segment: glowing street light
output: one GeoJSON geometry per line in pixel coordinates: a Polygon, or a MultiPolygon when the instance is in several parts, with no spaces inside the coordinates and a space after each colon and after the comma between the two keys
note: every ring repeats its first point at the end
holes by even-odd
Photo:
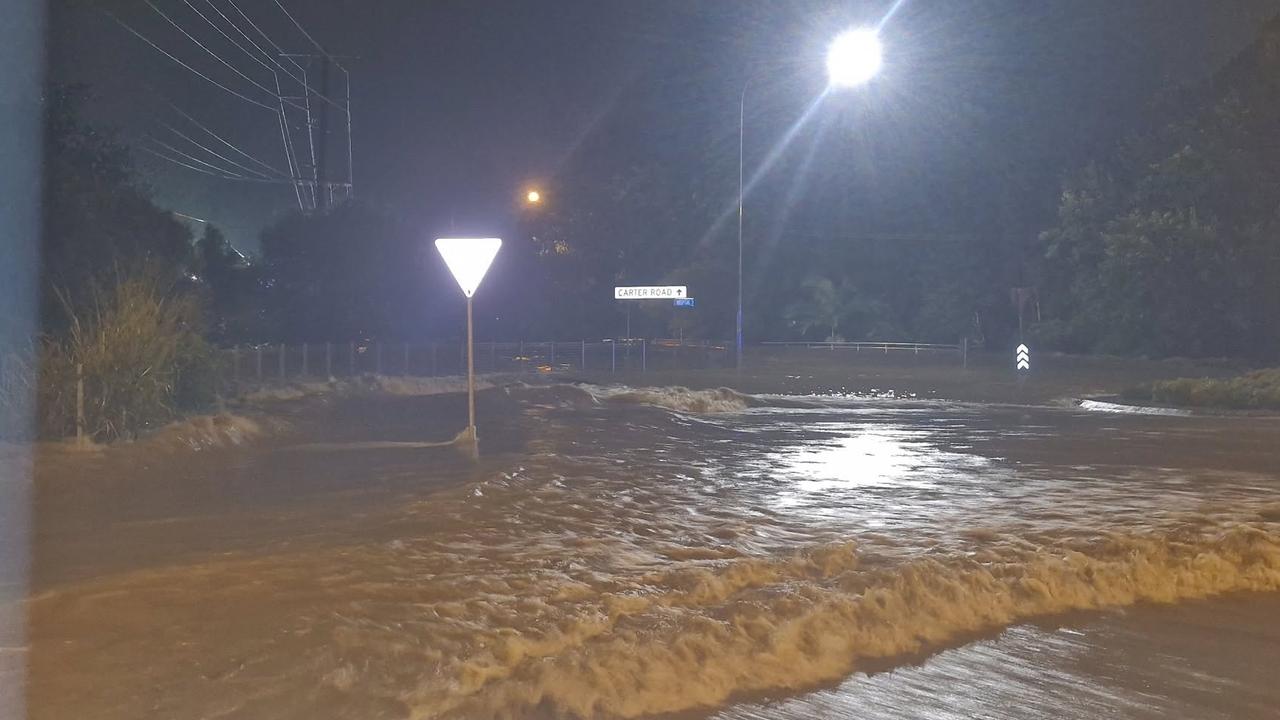
{"type": "Polygon", "coordinates": [[[528,191],[526,195],[526,200],[527,204],[534,205],[541,203],[542,199],[541,193],[538,190],[534,189],[528,191]]]}
{"type": "MultiPolygon", "coordinates": [[[[836,37],[829,46],[826,61],[829,89],[848,89],[864,84],[873,78],[881,69],[883,48],[876,30],[868,28],[857,28],[847,31],[836,37]]],[[[743,361],[743,248],[745,101],[751,82],[750,75],[743,86],[740,99],[738,226],[738,269],[736,331],[736,367],[741,370],[743,361]]]]}
{"type": "Polygon", "coordinates": [[[467,360],[469,425],[455,438],[455,442],[469,445],[469,453],[473,459],[478,459],[478,439],[475,420],[475,393],[473,352],[474,348],[472,299],[478,287],[500,248],[502,240],[498,238],[440,238],[435,241],[435,246],[450,270],[467,300],[467,360]]]}
{"type": "Polygon", "coordinates": [[[848,31],[838,36],[829,46],[826,61],[829,85],[834,88],[852,88],[866,83],[878,73],[882,64],[882,45],[876,32],[868,28],[860,28],[848,31]]]}

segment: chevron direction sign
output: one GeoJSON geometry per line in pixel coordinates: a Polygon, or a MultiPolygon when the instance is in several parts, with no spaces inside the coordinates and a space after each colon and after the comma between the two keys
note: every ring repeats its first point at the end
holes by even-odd
{"type": "Polygon", "coordinates": [[[1030,353],[1028,347],[1024,344],[1020,344],[1016,350],[1015,362],[1017,371],[1030,371],[1030,353]]]}

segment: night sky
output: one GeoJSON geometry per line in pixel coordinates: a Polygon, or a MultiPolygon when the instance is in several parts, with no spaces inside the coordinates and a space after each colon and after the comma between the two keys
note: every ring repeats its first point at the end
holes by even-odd
{"type": "MultiPolygon", "coordinates": [[[[754,74],[747,104],[747,172],[768,154],[824,89],[823,50],[832,36],[853,24],[875,24],[894,4],[885,2],[630,1],[286,0],[297,19],[353,72],[355,179],[359,196],[406,214],[430,237],[442,231],[499,233],[509,224],[523,186],[567,187],[642,160],[660,168],[665,181],[732,199],[736,181],[738,96],[749,74],[754,74]]],[[[1164,85],[1202,79],[1248,44],[1262,21],[1280,12],[1280,0],[979,0],[965,3],[906,0],[883,27],[887,66],[871,87],[822,99],[753,194],[755,221],[774,235],[820,231],[823,222],[854,222],[870,231],[1035,233],[1054,211],[1057,181],[1066,167],[1103,151],[1137,124],[1152,95],[1164,85]],[[860,198],[837,219],[823,214],[835,198],[860,198]]],[[[166,103],[172,102],[244,149],[273,164],[284,165],[276,116],[201,81],[125,31],[102,8],[202,71],[255,98],[271,99],[211,59],[140,0],[58,1],[52,18],[51,63],[54,78],[90,83],[94,91],[91,116],[116,127],[131,144],[168,136],[163,124],[192,130],[166,103]]],[[[162,205],[221,225],[240,248],[253,251],[260,228],[294,203],[290,187],[224,182],[140,155],[139,162],[162,205]]],[[[180,0],[151,2],[260,83],[271,77],[227,45],[180,0]]],[[[287,51],[313,50],[270,0],[238,0],[240,7],[287,51]]]]}

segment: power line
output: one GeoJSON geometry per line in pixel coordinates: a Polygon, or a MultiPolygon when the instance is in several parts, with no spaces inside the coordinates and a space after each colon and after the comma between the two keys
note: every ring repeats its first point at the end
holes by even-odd
{"type": "Polygon", "coordinates": [[[232,150],[254,163],[277,175],[284,177],[288,177],[289,175],[269,164],[256,158],[222,137],[170,102],[169,106],[175,111],[202,130],[232,150]]]}
{"type": "MultiPolygon", "coordinates": [[[[219,16],[236,30],[238,34],[248,42],[276,67],[298,82],[303,82],[302,78],[295,75],[255,41],[240,27],[238,23],[230,18],[210,0],[204,0],[219,16]]],[[[256,27],[232,0],[228,0],[231,5],[251,26],[256,27]]],[[[273,44],[270,39],[266,38],[269,44],[273,44]]],[[[265,34],[258,30],[265,38],[265,34]]]]}
{"type": "Polygon", "coordinates": [[[265,180],[221,172],[215,172],[198,167],[174,158],[146,146],[140,146],[141,150],[166,161],[186,168],[191,170],[216,177],[220,179],[250,182],[274,183],[283,181],[265,180]]]}
{"type": "Polygon", "coordinates": [[[306,71],[294,58],[293,54],[287,53],[277,44],[246,15],[233,0],[228,0],[228,4],[260,35],[270,45],[275,49],[280,56],[285,58],[302,73],[302,77],[296,75],[277,61],[259,45],[245,34],[239,26],[229,19],[212,4],[212,0],[204,0],[225,19],[232,23],[239,33],[243,36],[252,44],[277,67],[303,86],[305,93],[310,93],[332,106],[340,110],[347,109],[337,101],[328,97],[310,86],[306,78],[306,71]]]}
{"type": "MultiPolygon", "coordinates": [[[[193,4],[188,0],[182,0],[186,5],[202,19],[221,34],[226,39],[251,58],[270,71],[275,72],[272,68],[257,55],[243,46],[193,4]]],[[[215,11],[217,11],[216,7],[206,0],[215,11]]]]}
{"type": "MultiPolygon", "coordinates": [[[[264,178],[272,177],[262,172],[254,169],[221,154],[209,148],[182,132],[165,123],[161,123],[162,126],[193,145],[233,166],[257,176],[264,178]]],[[[281,173],[276,172],[276,177],[282,179],[288,177],[281,173]]]]}
{"type": "MultiPolygon", "coordinates": [[[[233,0],[227,0],[228,3],[257,33],[283,57],[288,57],[280,46],[270,39],[270,37],[240,9],[239,5],[233,0]]],[[[300,64],[290,58],[289,61],[301,72],[305,75],[305,71],[300,64]]]]}
{"type": "Polygon", "coordinates": [[[184,68],[222,90],[245,101],[273,112],[279,112],[276,108],[253,99],[224,85],[202,73],[173,55],[109,12],[104,10],[109,17],[126,30],[184,68]]]}
{"type": "Polygon", "coordinates": [[[341,69],[345,70],[342,65],[335,60],[324,48],[319,42],[314,39],[286,8],[280,0],[274,0],[275,4],[294,25],[328,60],[341,69]]]}
{"type": "Polygon", "coordinates": [[[149,7],[195,44],[235,73],[256,87],[270,95],[274,95],[270,89],[254,80],[202,43],[161,10],[149,0],[143,0],[149,7]]]}
{"type": "MultiPolygon", "coordinates": [[[[233,177],[249,179],[248,177],[196,157],[169,144],[151,135],[146,135],[148,139],[167,150],[191,161],[207,167],[211,169],[233,177]]],[[[267,176],[260,176],[264,178],[267,176]]]]}

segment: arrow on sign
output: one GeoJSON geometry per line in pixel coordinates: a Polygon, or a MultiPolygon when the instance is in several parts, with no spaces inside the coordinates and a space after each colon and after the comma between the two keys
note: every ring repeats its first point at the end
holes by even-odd
{"type": "Polygon", "coordinates": [[[1030,368],[1029,355],[1030,357],[1029,348],[1024,344],[1020,344],[1016,350],[1016,369],[1021,370],[1029,370],[1030,368]]]}

